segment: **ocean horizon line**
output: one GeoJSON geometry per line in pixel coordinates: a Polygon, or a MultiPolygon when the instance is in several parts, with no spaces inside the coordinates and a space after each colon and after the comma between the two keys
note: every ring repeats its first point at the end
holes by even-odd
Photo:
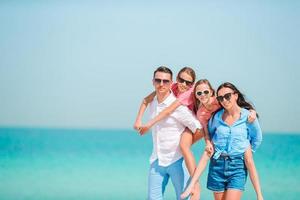
{"type": "MultiPolygon", "coordinates": [[[[102,127],[104,128],[98,127],[93,128],[89,127],[74,127],[48,126],[10,126],[0,125],[0,130],[8,129],[15,130],[21,129],[30,130],[42,130],[65,131],[85,131],[94,132],[101,131],[99,132],[111,131],[126,132],[135,132],[135,131],[132,127],[132,129],[128,128],[124,128],[116,127],[117,128],[102,127]]],[[[263,134],[282,135],[300,135],[300,129],[299,132],[289,131],[263,131],[263,134]]]]}

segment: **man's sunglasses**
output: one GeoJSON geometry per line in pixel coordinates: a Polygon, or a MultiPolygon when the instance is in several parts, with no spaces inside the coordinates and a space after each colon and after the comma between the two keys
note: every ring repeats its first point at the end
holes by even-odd
{"type": "Polygon", "coordinates": [[[188,81],[178,76],[178,80],[180,83],[184,83],[188,86],[191,86],[193,83],[194,82],[188,81]]]}
{"type": "Polygon", "coordinates": [[[208,95],[209,94],[209,90],[206,90],[202,91],[197,91],[196,94],[198,96],[204,95],[208,95]]]}
{"type": "Polygon", "coordinates": [[[223,102],[225,98],[228,102],[231,98],[232,94],[235,94],[233,93],[226,93],[226,94],[222,96],[218,96],[216,97],[217,101],[222,102],[223,102]]]}
{"type": "Polygon", "coordinates": [[[155,78],[154,81],[156,84],[162,84],[160,83],[166,84],[170,83],[170,80],[165,79],[161,79],[155,78]]]}

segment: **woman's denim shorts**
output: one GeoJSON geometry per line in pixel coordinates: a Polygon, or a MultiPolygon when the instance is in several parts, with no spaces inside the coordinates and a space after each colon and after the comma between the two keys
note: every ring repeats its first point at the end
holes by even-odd
{"type": "Polygon", "coordinates": [[[211,158],[210,162],[209,169],[207,184],[207,188],[215,192],[222,192],[228,189],[235,189],[243,191],[247,178],[247,170],[244,161],[244,157],[243,155],[237,156],[222,156],[222,155],[217,159],[211,158]]]}

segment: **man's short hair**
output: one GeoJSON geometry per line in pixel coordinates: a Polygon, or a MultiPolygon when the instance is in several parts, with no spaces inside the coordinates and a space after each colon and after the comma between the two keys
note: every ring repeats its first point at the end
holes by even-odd
{"type": "Polygon", "coordinates": [[[167,73],[171,75],[171,81],[172,79],[173,74],[171,70],[172,69],[167,68],[169,67],[163,66],[158,67],[154,72],[153,77],[154,79],[156,72],[160,72],[167,73]]]}

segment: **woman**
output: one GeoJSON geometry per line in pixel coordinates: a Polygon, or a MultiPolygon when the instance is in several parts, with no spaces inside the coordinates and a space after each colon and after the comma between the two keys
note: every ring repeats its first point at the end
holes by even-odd
{"type": "Polygon", "coordinates": [[[251,143],[252,151],[255,151],[261,143],[262,139],[262,132],[259,124],[257,120],[249,124],[247,121],[247,117],[249,113],[248,109],[253,109],[252,105],[245,101],[243,94],[232,84],[227,82],[221,85],[220,85],[217,91],[217,100],[219,101],[223,108],[214,115],[209,124],[209,133],[215,148],[215,152],[211,160],[209,170],[207,188],[215,192],[214,193],[215,200],[240,200],[243,192],[247,176],[247,169],[244,162],[244,153],[251,143]]]}
{"type": "MultiPolygon", "coordinates": [[[[217,100],[214,94],[215,93],[208,80],[204,79],[198,81],[195,85],[194,95],[196,104],[197,113],[197,117],[201,123],[203,127],[207,127],[208,121],[211,117],[212,113],[220,109],[220,105],[217,100]]],[[[249,171],[250,177],[254,188],[257,194],[257,199],[261,200],[263,199],[259,182],[259,179],[256,171],[255,166],[252,155],[251,149],[247,148],[244,155],[246,166],[249,171]]],[[[202,156],[196,169],[193,177],[189,185],[186,190],[181,196],[182,199],[186,198],[189,194],[193,192],[193,185],[198,182],[198,180],[205,168],[207,163],[211,156],[208,152],[205,151],[202,156]]],[[[250,120],[250,116],[257,113],[253,110],[251,105],[247,103],[240,103],[239,107],[243,108],[250,109],[251,115],[248,115],[247,121],[251,123],[255,120],[250,120]]],[[[224,84],[223,83],[224,87],[230,84],[224,84]]],[[[234,87],[234,91],[238,91],[236,88],[234,87]]],[[[221,98],[221,103],[225,100],[221,98]]],[[[226,101],[228,97],[229,98],[228,95],[225,98],[226,101]]],[[[207,134],[207,129],[205,131],[207,134]]]]}

